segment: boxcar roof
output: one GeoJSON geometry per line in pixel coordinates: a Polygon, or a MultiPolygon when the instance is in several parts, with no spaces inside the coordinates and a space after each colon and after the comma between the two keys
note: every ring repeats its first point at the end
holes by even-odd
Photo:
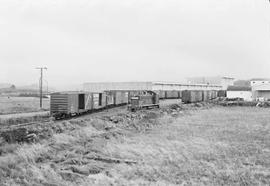
{"type": "Polygon", "coordinates": [[[62,91],[58,92],[50,93],[52,94],[82,94],[97,93],[105,93],[103,92],[94,92],[80,91],[62,91]]]}
{"type": "Polygon", "coordinates": [[[58,92],[51,93],[54,94],[77,94],[84,93],[86,92],[78,91],[62,91],[58,92]]]}

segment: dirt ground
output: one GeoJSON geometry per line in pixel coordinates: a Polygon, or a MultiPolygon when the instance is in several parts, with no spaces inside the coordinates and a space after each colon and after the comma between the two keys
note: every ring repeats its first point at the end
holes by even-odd
{"type": "Polygon", "coordinates": [[[30,142],[14,142],[19,139],[14,138],[8,143],[4,140],[9,137],[7,133],[0,138],[0,185],[142,185],[270,185],[270,122],[269,108],[244,107],[224,107],[205,104],[182,105],[178,104],[164,104],[163,108],[132,113],[120,108],[109,112],[104,112],[75,119],[58,122],[52,122],[45,125],[41,124],[27,128],[28,132],[36,135],[30,142]]]}
{"type": "MultiPolygon", "coordinates": [[[[31,97],[16,97],[0,96],[0,115],[3,114],[23,113],[27,112],[31,112],[40,111],[39,104],[39,98],[31,97]]],[[[50,109],[49,108],[49,99],[45,98],[43,100],[43,108],[46,110],[50,109]]]]}

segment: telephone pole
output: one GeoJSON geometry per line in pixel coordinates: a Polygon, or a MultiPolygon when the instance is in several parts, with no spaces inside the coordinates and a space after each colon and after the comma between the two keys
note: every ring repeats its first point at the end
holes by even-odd
{"type": "Polygon", "coordinates": [[[43,71],[44,69],[47,70],[47,67],[39,67],[35,68],[40,70],[40,75],[41,73],[40,78],[39,84],[40,92],[40,108],[42,108],[42,101],[43,93],[42,89],[43,85],[43,71]]]}

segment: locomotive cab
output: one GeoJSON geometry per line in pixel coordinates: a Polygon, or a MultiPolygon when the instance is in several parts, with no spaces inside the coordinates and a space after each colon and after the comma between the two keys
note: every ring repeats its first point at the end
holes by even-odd
{"type": "Polygon", "coordinates": [[[143,92],[139,92],[137,95],[133,95],[130,99],[130,104],[128,108],[130,109],[128,110],[134,111],[145,108],[149,109],[150,108],[159,107],[159,101],[158,94],[152,91],[141,91],[143,92]]]}

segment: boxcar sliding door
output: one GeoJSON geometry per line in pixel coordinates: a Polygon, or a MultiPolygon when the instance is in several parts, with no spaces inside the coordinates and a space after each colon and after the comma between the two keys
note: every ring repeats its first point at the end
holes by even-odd
{"type": "Polygon", "coordinates": [[[79,109],[85,109],[85,95],[83,94],[79,94],[79,98],[78,96],[79,100],[79,109]]]}

